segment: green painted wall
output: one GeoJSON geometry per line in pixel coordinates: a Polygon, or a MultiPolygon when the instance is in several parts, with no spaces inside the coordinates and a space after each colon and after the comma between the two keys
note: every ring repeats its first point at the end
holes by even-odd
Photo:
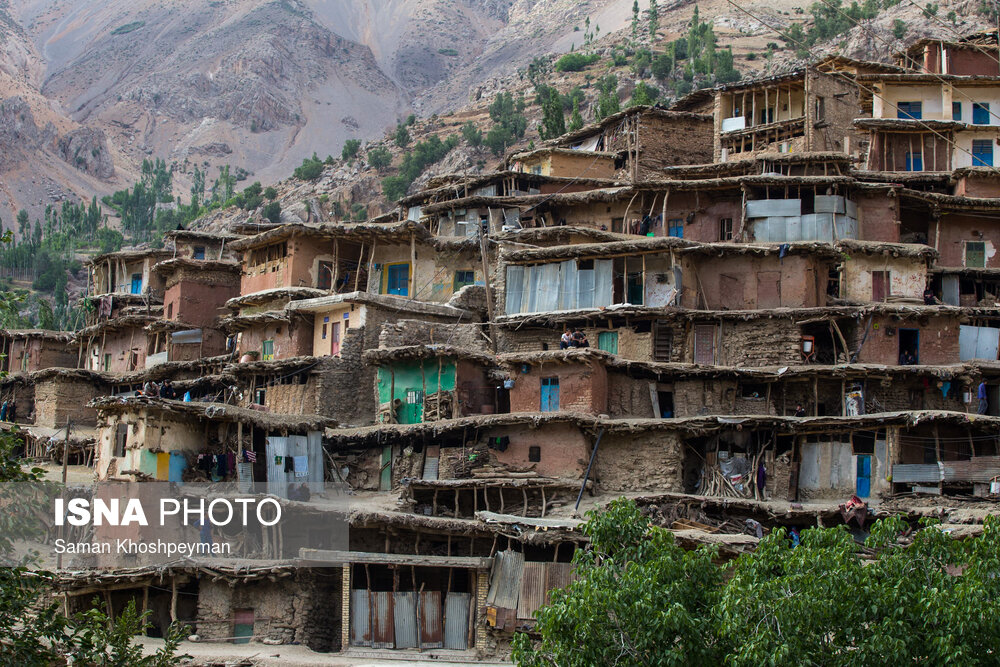
{"type": "Polygon", "coordinates": [[[399,423],[408,424],[422,422],[422,397],[415,404],[408,403],[408,392],[417,392],[417,397],[424,389],[428,394],[440,391],[453,391],[456,387],[456,363],[454,359],[444,358],[441,362],[441,376],[439,381],[437,359],[428,359],[423,361],[423,376],[421,370],[421,362],[406,361],[378,368],[377,375],[379,402],[386,403],[390,401],[390,391],[394,389],[391,398],[401,400],[403,405],[398,415],[399,423]]]}

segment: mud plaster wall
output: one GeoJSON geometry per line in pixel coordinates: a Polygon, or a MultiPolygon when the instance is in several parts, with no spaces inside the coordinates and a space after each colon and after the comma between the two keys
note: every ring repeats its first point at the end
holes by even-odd
{"type": "Polygon", "coordinates": [[[713,120],[707,116],[702,119],[678,118],[664,118],[651,115],[639,117],[638,143],[639,157],[638,180],[651,180],[662,176],[662,171],[665,167],[683,164],[702,164],[712,162],[713,120]]]}
{"type": "Polygon", "coordinates": [[[1000,222],[986,218],[949,214],[945,214],[941,216],[940,229],[940,237],[936,238],[936,226],[932,221],[929,225],[929,244],[937,249],[941,254],[936,266],[957,268],[966,266],[965,245],[968,241],[985,243],[985,268],[1000,268],[1000,260],[994,240],[1000,239],[1000,222]]]}
{"type": "MultiPolygon", "coordinates": [[[[701,242],[713,242],[720,241],[721,220],[726,217],[733,221],[732,231],[735,235],[739,229],[742,207],[741,194],[738,189],[733,192],[719,191],[704,192],[690,191],[670,192],[667,201],[665,221],[654,229],[657,236],[668,236],[671,220],[679,220],[683,231],[683,238],[701,242]],[[688,216],[693,213],[695,218],[688,223],[688,216]]],[[[661,193],[657,202],[653,202],[652,206],[654,215],[662,214],[663,197],[661,193]]],[[[649,205],[647,201],[643,214],[649,213],[649,205]]]]}
{"type": "Polygon", "coordinates": [[[483,348],[487,341],[483,334],[483,326],[478,324],[457,324],[429,321],[425,319],[404,319],[393,322],[386,322],[382,327],[378,337],[379,346],[388,348],[409,345],[422,345],[445,344],[457,347],[478,350],[483,348]]]}
{"type": "Polygon", "coordinates": [[[58,367],[76,368],[77,362],[77,354],[67,348],[67,343],[63,341],[55,341],[36,338],[19,338],[10,340],[10,347],[4,364],[11,373],[30,372],[47,368],[58,367]],[[27,362],[23,359],[27,355],[27,362]]]}
{"type": "MultiPolygon", "coordinates": [[[[477,253],[471,249],[467,251],[451,251],[437,250],[423,244],[417,244],[415,249],[416,259],[416,267],[410,266],[410,280],[406,296],[422,301],[447,302],[454,293],[456,271],[473,271],[476,283],[481,283],[484,279],[481,262],[476,259],[477,253]]],[[[373,270],[369,278],[367,291],[371,293],[387,294],[387,264],[411,263],[411,249],[409,245],[383,245],[375,245],[374,263],[383,268],[373,270]]]]}
{"type": "Polygon", "coordinates": [[[736,380],[708,379],[691,379],[689,380],[678,380],[673,383],[673,393],[674,413],[676,417],[689,417],[710,414],[757,414],[749,413],[734,412],[734,398],[736,390],[736,380]]]}
{"type": "Polygon", "coordinates": [[[858,192],[853,195],[858,208],[859,240],[890,242],[899,242],[898,198],[894,196],[894,192],[887,193],[883,192],[868,194],[858,192]]]}
{"type": "MultiPolygon", "coordinates": [[[[789,320],[775,318],[740,321],[707,322],[703,324],[716,324],[715,365],[740,366],[759,366],[793,364],[801,363],[800,343],[801,337],[799,327],[789,320]]],[[[688,328],[686,349],[683,361],[694,362],[694,326],[688,328]]],[[[675,336],[674,345],[678,345],[678,340],[675,336]]]]}
{"type": "MultiPolygon", "coordinates": [[[[685,286],[691,288],[699,284],[710,309],[736,310],[763,307],[813,307],[822,304],[818,301],[820,292],[817,282],[817,275],[826,276],[827,265],[810,257],[795,255],[780,259],[776,256],[758,257],[744,255],[740,256],[714,257],[699,256],[684,260],[685,286]],[[762,271],[779,275],[778,302],[758,305],[758,276],[762,271]]],[[[698,308],[702,302],[694,289],[685,289],[683,293],[683,305],[690,308],[698,308]]]]}
{"type": "Polygon", "coordinates": [[[809,98],[806,102],[806,135],[809,151],[848,151],[856,154],[861,133],[854,129],[853,122],[858,115],[859,97],[858,87],[851,81],[846,81],[838,76],[809,71],[807,75],[806,86],[809,98]],[[816,117],[817,96],[824,99],[824,115],[822,119],[816,117]],[[846,140],[849,146],[845,146],[845,136],[850,138],[846,140]]]}
{"type": "Polygon", "coordinates": [[[214,272],[208,276],[197,275],[197,280],[191,279],[174,280],[167,288],[164,298],[164,314],[166,318],[199,327],[213,326],[219,316],[225,313],[224,305],[226,301],[238,295],[238,278],[234,273],[214,272]]]}
{"type": "Polygon", "coordinates": [[[194,453],[204,450],[206,446],[206,431],[204,426],[196,422],[178,421],[166,415],[151,414],[144,410],[138,412],[108,415],[105,421],[98,421],[98,437],[95,456],[95,470],[100,480],[127,470],[140,470],[140,451],[145,450],[153,452],[183,451],[194,453]],[[124,457],[113,457],[117,427],[119,423],[127,424],[128,428],[124,457]]]}
{"type": "Polygon", "coordinates": [[[33,423],[37,417],[34,413],[36,408],[34,400],[35,392],[35,386],[31,384],[10,383],[0,393],[0,402],[7,401],[13,401],[16,407],[16,422],[21,423],[33,423]]]}
{"type": "Polygon", "coordinates": [[[663,431],[628,433],[605,433],[600,444],[593,474],[601,492],[615,492],[650,491],[683,492],[682,473],[683,447],[681,440],[677,434],[663,431]]]}
{"type": "Polygon", "coordinates": [[[239,350],[241,355],[253,351],[258,352],[258,359],[262,359],[263,352],[262,344],[264,340],[273,340],[274,360],[310,355],[312,348],[313,336],[312,323],[310,319],[293,318],[292,322],[273,322],[255,325],[241,332],[239,339],[239,350]]]}
{"type": "Polygon", "coordinates": [[[123,373],[133,370],[144,368],[146,355],[146,333],[139,327],[132,329],[127,329],[107,332],[106,338],[101,334],[94,337],[89,356],[88,368],[92,370],[106,370],[112,373],[123,373]],[[105,357],[110,353],[110,368],[104,369],[105,357]],[[134,366],[130,365],[130,351],[136,354],[134,366]],[[97,354],[92,354],[96,348],[97,354]]]}
{"type": "Polygon", "coordinates": [[[250,267],[248,260],[255,250],[245,251],[243,257],[243,272],[240,285],[240,294],[245,295],[264,290],[280,287],[316,287],[318,274],[320,260],[333,261],[332,245],[328,242],[306,237],[293,237],[287,241],[287,254],[284,258],[250,267]]]}
{"type": "Polygon", "coordinates": [[[993,198],[1000,196],[1000,183],[995,177],[989,176],[967,175],[958,179],[953,194],[958,196],[981,197],[993,198]]]}
{"type": "Polygon", "coordinates": [[[623,372],[612,371],[607,373],[608,379],[608,398],[607,412],[611,418],[651,418],[658,415],[654,415],[650,389],[650,384],[657,386],[655,382],[649,380],[632,378],[623,372]]]}
{"type": "Polygon", "coordinates": [[[170,342],[169,361],[190,361],[199,359],[203,357],[210,357],[220,355],[226,352],[227,337],[222,331],[212,328],[201,328],[202,342],[179,344],[170,342]]]}
{"type": "Polygon", "coordinates": [[[841,285],[841,294],[843,298],[870,303],[873,299],[873,286],[872,271],[888,271],[890,275],[890,295],[921,299],[927,278],[926,261],[922,258],[879,256],[856,254],[844,263],[841,285]]]}
{"type": "MultiPolygon", "coordinates": [[[[875,316],[871,330],[857,358],[858,363],[873,363],[891,365],[898,365],[900,350],[899,328],[919,329],[919,347],[918,362],[923,365],[945,365],[959,363],[959,323],[957,318],[943,316],[927,318],[926,323],[922,323],[918,320],[897,320],[888,316],[875,316]]],[[[849,342],[852,350],[856,350],[864,333],[865,326],[857,326],[855,340],[849,342]]]]}
{"type": "MultiPolygon", "coordinates": [[[[563,327],[555,327],[551,329],[536,328],[524,329],[500,329],[498,339],[498,352],[536,352],[546,350],[558,350],[563,327]]],[[[638,332],[632,327],[622,327],[614,328],[589,326],[580,328],[588,339],[592,347],[596,347],[600,332],[618,331],[618,357],[625,359],[648,361],[652,359],[652,334],[648,332],[638,332]]],[[[675,343],[674,349],[678,358],[670,359],[678,362],[681,351],[675,343]]],[[[684,340],[675,336],[674,341],[684,340]]],[[[569,327],[575,330],[578,327],[569,327]]]]}
{"type": "Polygon", "coordinates": [[[297,570],[294,575],[274,581],[254,581],[230,583],[203,577],[199,580],[197,623],[197,634],[204,640],[223,640],[233,636],[234,611],[238,609],[252,609],[254,613],[254,641],[271,640],[284,644],[297,643],[306,645],[314,650],[327,651],[339,649],[341,616],[339,568],[329,568],[330,576],[316,577],[307,570],[297,570]]]}
{"type": "Polygon", "coordinates": [[[527,160],[523,164],[525,172],[530,172],[532,166],[540,165],[543,175],[556,177],[593,178],[615,178],[614,157],[597,156],[587,151],[581,151],[579,155],[571,155],[560,153],[551,153],[527,160]]]}
{"type": "Polygon", "coordinates": [[[490,429],[487,433],[487,437],[507,435],[510,439],[509,445],[505,452],[492,452],[500,464],[529,468],[541,474],[574,479],[581,477],[587,465],[590,452],[591,440],[573,424],[548,424],[536,429],[526,426],[515,426],[502,429],[490,429]],[[540,462],[529,462],[529,449],[532,445],[540,447],[540,462]]]}
{"type": "Polygon", "coordinates": [[[946,51],[947,73],[958,75],[972,75],[997,76],[997,58],[988,52],[982,52],[969,48],[960,48],[948,47],[946,51]]]}
{"type": "Polygon", "coordinates": [[[63,428],[70,418],[75,425],[96,425],[97,414],[95,409],[88,407],[88,402],[105,393],[93,381],[56,377],[51,379],[37,382],[35,390],[35,425],[53,428],[63,428]]]}
{"type": "Polygon", "coordinates": [[[608,396],[608,381],[607,372],[603,364],[595,363],[585,364],[560,364],[532,365],[528,374],[521,372],[520,367],[511,370],[511,376],[515,381],[514,387],[510,390],[510,412],[538,412],[541,407],[541,379],[546,378],[558,378],[559,399],[558,404],[559,411],[578,412],[593,414],[601,414],[607,412],[608,396]]]}

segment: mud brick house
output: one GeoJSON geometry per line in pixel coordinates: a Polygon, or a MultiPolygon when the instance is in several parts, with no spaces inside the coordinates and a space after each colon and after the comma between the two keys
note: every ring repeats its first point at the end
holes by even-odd
{"type": "Polygon", "coordinates": [[[721,162],[753,156],[760,153],[789,153],[835,151],[851,154],[857,150],[859,137],[851,122],[857,117],[860,99],[859,90],[851,76],[838,73],[825,73],[814,67],[807,67],[790,73],[720,86],[709,92],[695,92],[672,105],[673,110],[711,112],[714,119],[714,162],[721,162]]]}
{"type": "Polygon", "coordinates": [[[955,41],[949,41],[937,39],[920,39],[895,56],[896,65],[910,69],[916,69],[922,72],[966,76],[991,76],[1000,74],[1000,67],[997,63],[997,33],[994,29],[967,35],[955,41]]]}
{"type": "Polygon", "coordinates": [[[477,351],[445,345],[423,345],[394,348],[383,348],[366,351],[363,356],[364,361],[377,367],[375,386],[379,423],[413,424],[478,414],[491,414],[497,411],[499,381],[489,372],[497,366],[495,358],[477,351]]]}
{"type": "MultiPolygon", "coordinates": [[[[504,159],[495,172],[435,176],[386,214],[363,223],[336,224],[312,217],[303,224],[238,223],[223,231],[174,230],[164,250],[128,250],[95,258],[90,267],[91,317],[73,339],[69,358],[55,358],[55,342],[21,370],[17,336],[4,339],[12,374],[0,380],[0,402],[13,402],[32,454],[51,458],[67,421],[74,421],[73,462],[92,455],[97,479],[184,484],[214,480],[300,506],[285,458],[306,456],[309,481],[323,486],[322,503],[347,509],[348,543],[292,548],[277,535],[246,538],[244,548],[266,558],[248,566],[206,559],[98,572],[71,568],[59,578],[71,610],[82,609],[96,592],[113,613],[132,600],[153,612],[154,633],[181,619],[206,641],[295,642],[364,659],[375,650],[461,661],[505,658],[514,629],[529,627],[550,590],[572,580],[571,555],[587,543],[580,516],[625,493],[634,498],[685,547],[715,543],[724,559],[755,547],[758,538],[734,527],[752,516],[766,527],[843,523],[838,506],[855,494],[875,507],[899,494],[986,496],[1000,469],[1000,262],[995,251],[1000,183],[991,161],[1000,103],[989,98],[1000,79],[976,47],[996,54],[995,32],[953,42],[923,41],[905,53],[906,68],[833,57],[792,72],[693,92],[670,110],[638,106],[504,159]],[[142,395],[143,384],[170,379],[182,401],[142,395]],[[565,330],[584,333],[590,347],[559,349],[565,330]]],[[[310,530],[305,522],[284,528],[286,538],[310,530]]]]}
{"type": "Polygon", "coordinates": [[[73,335],[68,332],[37,329],[0,329],[0,355],[4,355],[0,361],[0,370],[7,373],[28,373],[52,367],[74,367],[76,363],[76,355],[69,345],[73,335]]]}
{"type": "MultiPolygon", "coordinates": [[[[669,111],[655,107],[635,106],[542,144],[543,149],[570,149],[588,154],[595,166],[605,163],[608,154],[615,155],[616,178],[621,181],[642,181],[657,177],[663,168],[680,164],[695,164],[712,161],[707,148],[712,132],[712,120],[707,114],[682,111],[669,111]]],[[[546,159],[543,154],[524,161],[516,155],[505,159],[507,166],[517,162],[520,170],[545,169],[560,171],[560,167],[572,171],[584,162],[580,159],[570,160],[550,157],[546,159]]]]}

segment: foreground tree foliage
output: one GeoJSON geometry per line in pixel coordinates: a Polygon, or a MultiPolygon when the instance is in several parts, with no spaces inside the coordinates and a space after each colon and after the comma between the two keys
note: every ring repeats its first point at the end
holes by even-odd
{"type": "Polygon", "coordinates": [[[591,513],[584,527],[592,546],[574,555],[579,580],[552,594],[550,604],[537,612],[536,638],[518,633],[513,642],[513,661],[526,667],[610,665],[873,665],[906,664],[965,665],[996,664],[1000,643],[1000,526],[994,516],[987,519],[983,536],[959,542],[926,521],[905,546],[899,539],[910,527],[898,516],[875,523],[865,544],[866,559],[860,558],[861,549],[844,527],[803,530],[799,547],[794,548],[784,529],[777,529],[761,541],[756,551],[725,565],[716,564],[714,547],[687,551],[676,545],[670,532],[651,525],[631,501],[620,500],[599,514],[591,513]]]}

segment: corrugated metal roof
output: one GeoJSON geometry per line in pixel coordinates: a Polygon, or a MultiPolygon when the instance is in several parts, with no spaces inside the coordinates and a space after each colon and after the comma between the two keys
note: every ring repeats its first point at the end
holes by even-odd
{"type": "Polygon", "coordinates": [[[892,481],[895,483],[937,483],[943,480],[941,470],[938,464],[895,464],[892,468],[892,481]]]}
{"type": "Polygon", "coordinates": [[[529,620],[533,618],[533,613],[544,604],[546,592],[546,563],[540,562],[525,562],[522,576],[519,599],[517,606],[517,619],[522,620],[529,620]]]}
{"type": "Polygon", "coordinates": [[[943,481],[957,481],[986,483],[991,481],[994,476],[1000,475],[1000,456],[985,456],[981,457],[974,457],[965,461],[945,461],[941,463],[943,481]]]}
{"type": "Polygon", "coordinates": [[[416,592],[398,592],[393,594],[393,602],[394,606],[393,615],[395,635],[395,645],[397,649],[410,648],[417,648],[416,592]]]}
{"type": "Polygon", "coordinates": [[[508,550],[495,553],[490,585],[486,599],[486,605],[500,608],[513,609],[517,608],[521,580],[524,563],[523,553],[508,550]]]}
{"type": "Polygon", "coordinates": [[[551,590],[559,588],[564,588],[576,579],[573,563],[546,563],[546,589],[545,604],[549,603],[551,599],[551,590]]]}
{"type": "Polygon", "coordinates": [[[450,593],[446,595],[445,608],[444,647],[450,649],[458,649],[463,650],[469,648],[469,622],[471,593],[450,593]]]}

